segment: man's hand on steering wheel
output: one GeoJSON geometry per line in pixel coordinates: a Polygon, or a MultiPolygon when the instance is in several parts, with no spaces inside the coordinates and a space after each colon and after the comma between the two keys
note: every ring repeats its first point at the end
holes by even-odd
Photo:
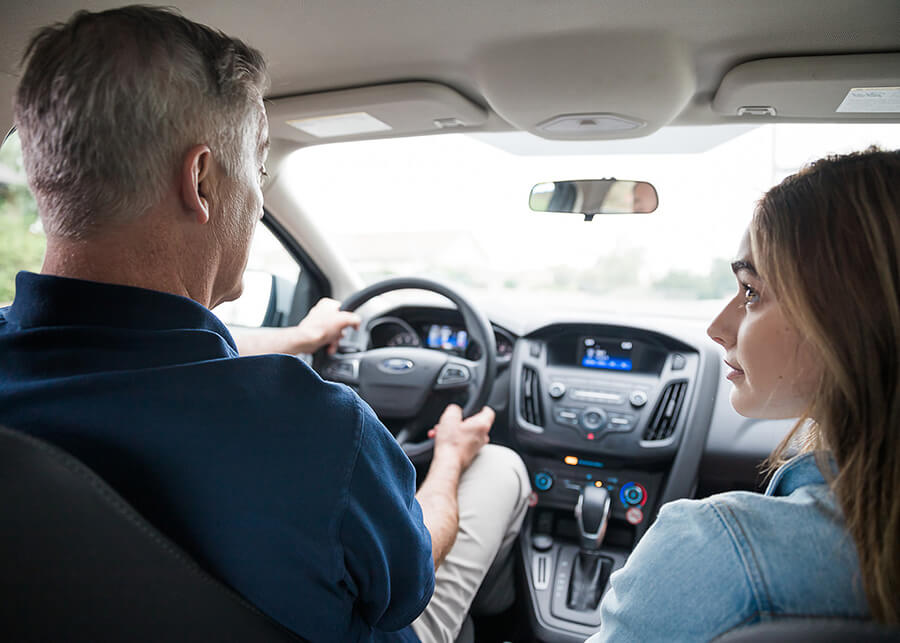
{"type": "Polygon", "coordinates": [[[340,310],[340,302],[329,298],[321,298],[296,326],[253,329],[241,328],[229,328],[238,347],[239,353],[243,356],[277,353],[297,355],[303,353],[312,354],[327,345],[327,353],[332,356],[336,351],[343,332],[348,327],[358,329],[361,322],[360,316],[355,313],[340,310]]]}
{"type": "Polygon", "coordinates": [[[480,450],[489,440],[489,432],[492,426],[495,416],[494,410],[487,406],[483,407],[478,413],[463,420],[461,407],[455,404],[450,404],[444,411],[437,425],[428,432],[428,437],[434,439],[434,459],[440,459],[445,458],[458,461],[461,472],[466,470],[480,450]]]}
{"type": "Polygon", "coordinates": [[[299,323],[295,328],[296,341],[303,349],[294,352],[311,354],[326,346],[329,355],[333,355],[337,350],[343,332],[348,326],[358,330],[362,318],[354,312],[340,310],[340,301],[328,298],[322,298],[316,304],[299,323]]]}

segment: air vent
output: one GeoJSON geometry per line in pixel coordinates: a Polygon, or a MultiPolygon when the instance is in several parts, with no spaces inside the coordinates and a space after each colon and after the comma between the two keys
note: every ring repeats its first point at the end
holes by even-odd
{"type": "Polygon", "coordinates": [[[664,440],[672,436],[674,431],[684,399],[687,386],[686,380],[669,383],[662,393],[654,410],[647,428],[642,438],[646,441],[664,440]]]}
{"type": "Polygon", "coordinates": [[[530,424],[538,426],[543,426],[543,419],[540,392],[540,385],[538,376],[535,370],[527,366],[522,368],[521,389],[521,410],[523,418],[530,424]]]}

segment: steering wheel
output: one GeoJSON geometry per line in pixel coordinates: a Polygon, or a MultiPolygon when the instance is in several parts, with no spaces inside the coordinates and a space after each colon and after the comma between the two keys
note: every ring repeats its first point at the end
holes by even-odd
{"type": "Polygon", "coordinates": [[[395,436],[410,458],[431,451],[434,441],[421,436],[425,431],[421,417],[427,401],[435,394],[448,391],[467,392],[467,400],[463,409],[463,417],[468,417],[481,409],[488,400],[496,376],[496,342],[491,324],[483,314],[457,292],[439,282],[418,278],[393,278],[378,282],[351,295],[342,303],[341,310],[354,311],[374,297],[396,290],[417,289],[429,291],[442,295],[454,303],[462,316],[468,333],[482,348],[479,360],[470,360],[437,350],[418,347],[388,347],[324,356],[318,371],[326,378],[356,387],[360,395],[373,409],[380,418],[403,421],[407,426],[418,427],[411,431],[403,430],[395,436]]]}

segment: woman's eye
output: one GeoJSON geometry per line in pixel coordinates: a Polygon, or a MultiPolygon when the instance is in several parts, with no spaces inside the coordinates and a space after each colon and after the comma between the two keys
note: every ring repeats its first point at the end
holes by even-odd
{"type": "Polygon", "coordinates": [[[759,300],[759,294],[753,287],[748,284],[742,284],[742,288],[744,296],[744,304],[756,304],[759,300]]]}

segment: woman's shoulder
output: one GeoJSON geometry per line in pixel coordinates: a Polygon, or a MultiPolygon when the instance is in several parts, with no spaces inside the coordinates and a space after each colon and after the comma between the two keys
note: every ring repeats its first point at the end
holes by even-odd
{"type": "Polygon", "coordinates": [[[805,485],[787,496],[774,497],[752,492],[729,492],[697,500],[680,500],[665,504],[653,525],[638,544],[624,569],[612,576],[610,591],[604,601],[604,631],[621,634],[635,628],[631,633],[638,639],[651,639],[656,635],[679,633],[674,639],[693,640],[708,639],[739,626],[782,616],[803,615],[862,616],[868,612],[858,580],[858,566],[853,545],[835,514],[824,485],[805,485]],[[651,614],[643,608],[649,603],[655,606],[651,614]],[[699,614],[694,607],[704,606],[699,614]]]}

